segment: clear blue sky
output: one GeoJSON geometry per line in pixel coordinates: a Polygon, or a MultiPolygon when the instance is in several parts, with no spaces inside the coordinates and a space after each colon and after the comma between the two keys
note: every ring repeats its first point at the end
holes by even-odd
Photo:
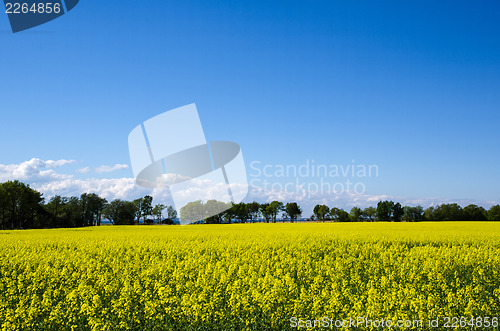
{"type": "MultiPolygon", "coordinates": [[[[352,161],[379,165],[380,176],[367,182],[368,193],[415,198],[467,199],[500,202],[500,134],[500,4],[496,1],[420,1],[412,3],[397,1],[179,1],[152,0],[146,2],[81,0],[78,6],[62,17],[32,30],[12,34],[6,14],[0,14],[1,61],[0,77],[1,145],[0,164],[17,164],[35,157],[45,160],[74,159],[78,166],[98,166],[104,164],[129,163],[127,135],[137,124],[164,111],[195,102],[208,140],[231,140],[241,144],[247,165],[256,160],[266,164],[302,164],[308,159],[325,164],[348,164],[352,161]]],[[[132,177],[131,169],[126,169],[112,175],[132,177]]]]}

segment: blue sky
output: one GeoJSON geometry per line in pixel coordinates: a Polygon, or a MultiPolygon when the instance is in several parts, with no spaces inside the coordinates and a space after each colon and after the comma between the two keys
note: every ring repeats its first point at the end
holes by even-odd
{"type": "Polygon", "coordinates": [[[500,118],[500,6],[499,2],[421,1],[409,5],[395,1],[342,1],[147,1],[103,1],[82,0],[75,9],[58,19],[33,29],[12,34],[6,14],[0,15],[1,60],[0,107],[2,116],[0,165],[18,165],[30,159],[76,161],[57,168],[57,172],[70,175],[79,180],[133,177],[131,168],[99,173],[92,170],[102,165],[129,164],[127,136],[136,125],[164,111],[195,102],[208,140],[231,140],[241,144],[247,166],[253,161],[269,164],[304,164],[308,159],[323,164],[377,164],[380,176],[365,180],[367,196],[384,196],[430,203],[444,201],[476,201],[483,204],[500,202],[498,166],[500,162],[498,125],[500,118]],[[75,173],[76,168],[91,168],[88,173],[75,173]]]}

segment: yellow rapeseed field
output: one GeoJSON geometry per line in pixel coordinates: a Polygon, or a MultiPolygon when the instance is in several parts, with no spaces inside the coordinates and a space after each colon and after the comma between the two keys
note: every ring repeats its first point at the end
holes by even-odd
{"type": "MultiPolygon", "coordinates": [[[[500,313],[500,222],[448,222],[443,223],[322,223],[165,226],[103,226],[94,228],[14,231],[0,231],[0,330],[291,330],[320,321],[335,324],[362,317],[367,320],[402,321],[423,321],[422,329],[427,329],[428,320],[438,318],[442,330],[447,317],[450,327],[454,322],[456,331],[489,325],[490,330],[498,329],[500,313]]],[[[376,329],[374,325],[360,324],[359,330],[376,329]]],[[[409,324],[404,329],[417,329],[409,324]]]]}

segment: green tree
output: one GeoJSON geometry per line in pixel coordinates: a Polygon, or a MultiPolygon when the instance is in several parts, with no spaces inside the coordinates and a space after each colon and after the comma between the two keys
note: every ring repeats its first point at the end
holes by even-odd
{"type": "Polygon", "coordinates": [[[46,209],[50,212],[53,217],[56,218],[62,216],[62,212],[64,211],[64,207],[67,202],[67,198],[57,195],[53,197],[52,197],[46,205],[46,209]]]}
{"type": "Polygon", "coordinates": [[[358,207],[353,207],[350,212],[350,217],[352,221],[357,222],[362,221],[363,211],[358,207]]]}
{"type": "Polygon", "coordinates": [[[392,201],[380,201],[379,203],[378,201],[376,212],[378,222],[379,221],[388,221],[392,220],[392,214],[394,206],[394,202],[392,201]]]}
{"type": "Polygon", "coordinates": [[[182,222],[197,222],[205,219],[206,214],[205,210],[205,206],[201,200],[196,200],[198,201],[190,202],[184,206],[180,209],[180,217],[182,222]]]}
{"type": "Polygon", "coordinates": [[[403,208],[399,202],[392,205],[392,220],[395,222],[401,222],[401,219],[404,213],[404,212],[403,208]]]}
{"type": "Polygon", "coordinates": [[[80,227],[84,226],[84,221],[83,214],[81,206],[81,202],[79,198],[77,197],[70,197],[65,207],[65,210],[66,216],[76,227],[80,227]]]}
{"type": "Polygon", "coordinates": [[[433,220],[438,221],[460,221],[464,219],[464,215],[463,210],[458,204],[454,203],[452,204],[442,204],[437,207],[434,211],[432,215],[433,216],[433,220]]]}
{"type": "MultiPolygon", "coordinates": [[[[218,224],[223,222],[226,212],[231,204],[215,200],[208,200],[205,205],[205,223],[210,224],[218,224]]],[[[234,210],[232,205],[230,209],[234,210]]]]}
{"type": "Polygon", "coordinates": [[[463,208],[463,214],[464,220],[469,221],[486,221],[487,219],[487,211],[482,207],[472,204],[469,205],[463,208]]]}
{"type": "Polygon", "coordinates": [[[8,209],[9,207],[7,201],[7,191],[6,191],[4,183],[0,184],[0,226],[3,231],[7,225],[8,217],[7,218],[8,213],[8,209]]]}
{"type": "Polygon", "coordinates": [[[495,205],[490,208],[488,212],[488,219],[492,221],[500,221],[500,205],[495,205]]]}
{"type": "Polygon", "coordinates": [[[260,204],[254,201],[255,202],[248,203],[247,205],[248,211],[250,215],[250,219],[251,221],[255,221],[255,219],[257,219],[260,213],[260,204]]]}
{"type": "Polygon", "coordinates": [[[268,211],[272,218],[274,224],[276,222],[277,216],[279,213],[283,211],[284,207],[283,203],[278,201],[272,201],[267,208],[268,211]]]}
{"type": "Polygon", "coordinates": [[[81,214],[82,216],[83,222],[83,226],[90,226],[93,221],[93,215],[91,206],[89,206],[89,194],[87,193],[83,193],[80,197],[81,214]]]}
{"type": "Polygon", "coordinates": [[[226,209],[222,215],[224,221],[230,224],[237,216],[236,209],[235,211],[234,205],[231,204],[231,207],[226,209]]]}
{"type": "Polygon", "coordinates": [[[177,212],[174,208],[173,206],[168,206],[167,209],[167,216],[168,218],[173,220],[173,219],[177,218],[177,212]]]}
{"type": "Polygon", "coordinates": [[[134,223],[134,218],[136,214],[136,207],[134,203],[129,201],[123,201],[117,220],[118,224],[129,225],[133,225],[134,223]]]}
{"type": "Polygon", "coordinates": [[[139,224],[140,222],[141,217],[143,216],[142,211],[143,198],[139,198],[132,201],[133,205],[134,203],[136,213],[134,216],[135,220],[136,218],[136,223],[139,224]]]}
{"type": "Polygon", "coordinates": [[[234,211],[236,218],[245,223],[251,217],[250,212],[246,203],[241,202],[237,204],[234,204],[232,207],[234,211]]]}
{"type": "Polygon", "coordinates": [[[45,205],[45,209],[49,212],[51,221],[51,225],[58,227],[72,227],[76,226],[75,220],[68,216],[68,204],[71,198],[63,197],[58,195],[51,198],[47,204],[45,205]]]}
{"type": "Polygon", "coordinates": [[[153,214],[153,204],[152,206],[153,199],[151,196],[147,195],[142,199],[141,203],[141,207],[140,205],[142,216],[145,218],[153,214]]]}
{"type": "Polygon", "coordinates": [[[285,206],[285,212],[292,223],[296,220],[302,215],[302,210],[299,205],[295,202],[291,202],[293,203],[287,203],[285,206]]]}
{"type": "Polygon", "coordinates": [[[323,204],[324,205],[319,205],[319,204],[314,207],[313,212],[316,217],[318,221],[322,221],[324,222],[326,218],[330,211],[329,207],[323,204]]]}
{"type": "Polygon", "coordinates": [[[373,221],[376,214],[376,208],[372,207],[368,207],[363,210],[363,216],[367,218],[369,221],[373,221]]]}
{"type": "Polygon", "coordinates": [[[162,220],[163,212],[166,208],[168,206],[166,206],[162,204],[158,204],[153,207],[152,214],[156,219],[159,224],[160,224],[162,220]]]}
{"type": "Polygon", "coordinates": [[[103,217],[111,222],[111,223],[116,224],[116,220],[120,217],[118,215],[122,202],[122,200],[118,199],[116,199],[107,204],[107,205],[103,210],[103,217]]]}
{"type": "Polygon", "coordinates": [[[344,210],[340,208],[335,207],[330,210],[330,214],[333,220],[340,222],[347,222],[350,220],[349,213],[344,210]]]}
{"type": "Polygon", "coordinates": [[[423,221],[424,219],[424,209],[422,206],[418,205],[419,206],[413,207],[412,212],[413,210],[413,217],[415,221],[423,221]]]}
{"type": "Polygon", "coordinates": [[[21,229],[39,227],[39,217],[43,210],[43,199],[41,193],[32,189],[27,185],[17,180],[13,181],[8,181],[0,184],[0,197],[2,198],[2,202],[0,202],[0,217],[2,217],[1,223],[2,229],[9,227],[12,229],[16,228],[21,229]]]}
{"type": "Polygon", "coordinates": [[[100,197],[94,193],[83,193],[80,198],[81,202],[82,210],[83,215],[84,225],[89,226],[95,225],[99,226],[101,223],[101,219],[102,211],[106,205],[107,202],[106,199],[100,197]]]}
{"type": "Polygon", "coordinates": [[[429,206],[424,212],[424,219],[427,220],[435,220],[434,214],[435,210],[435,207],[433,206],[429,206]]]}
{"type": "Polygon", "coordinates": [[[407,206],[406,205],[403,209],[403,213],[402,220],[406,222],[411,222],[420,221],[424,219],[424,211],[422,207],[420,206],[413,207],[407,206]]]}
{"type": "Polygon", "coordinates": [[[133,202],[120,200],[121,199],[115,199],[104,208],[103,212],[103,216],[109,220],[115,225],[130,225],[134,224],[134,219],[136,215],[136,210],[137,206],[133,202]]]}
{"type": "Polygon", "coordinates": [[[260,204],[260,209],[259,209],[262,216],[265,219],[266,223],[270,223],[268,222],[272,219],[272,215],[269,208],[270,204],[268,203],[262,203],[264,204],[260,204]]]}

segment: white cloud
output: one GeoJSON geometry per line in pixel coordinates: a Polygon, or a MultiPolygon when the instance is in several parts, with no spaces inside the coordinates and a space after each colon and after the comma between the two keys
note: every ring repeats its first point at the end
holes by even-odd
{"type": "Polygon", "coordinates": [[[150,193],[149,190],[141,188],[135,184],[135,178],[129,178],[99,179],[92,178],[86,179],[75,179],[71,178],[58,181],[53,181],[32,186],[42,192],[43,192],[45,197],[49,198],[55,195],[70,196],[79,196],[83,193],[95,193],[109,200],[120,199],[132,200],[150,193]]]}
{"type": "Polygon", "coordinates": [[[73,176],[58,173],[53,169],[76,162],[73,160],[49,160],[45,161],[37,158],[32,159],[18,164],[0,165],[0,181],[2,182],[10,180],[15,180],[35,182],[40,182],[52,180],[61,180],[70,178],[73,176]]]}
{"type": "MultiPolygon", "coordinates": [[[[132,200],[145,195],[150,194],[158,197],[158,202],[169,202],[169,195],[168,190],[158,188],[153,191],[136,186],[134,178],[123,178],[101,179],[92,178],[82,179],[78,179],[70,174],[63,174],[56,171],[59,167],[76,162],[73,160],[49,160],[45,161],[37,158],[32,159],[18,164],[0,165],[0,182],[12,180],[19,180],[30,185],[33,188],[43,193],[44,197],[48,199],[55,195],[68,196],[79,196],[83,193],[96,193],[109,200],[118,199],[123,199],[132,200]]],[[[99,167],[102,172],[108,172],[120,169],[125,169],[129,166],[121,164],[117,164],[113,166],[105,166],[99,167]]],[[[88,166],[75,171],[79,173],[86,173],[91,170],[88,166]]]]}
{"type": "Polygon", "coordinates": [[[89,172],[90,171],[90,167],[82,167],[84,168],[80,168],[75,171],[78,173],[84,174],[89,172]]]}
{"type": "Polygon", "coordinates": [[[98,173],[106,173],[113,172],[119,170],[128,169],[129,166],[126,164],[116,164],[112,166],[104,165],[100,166],[94,169],[98,173]]]}

